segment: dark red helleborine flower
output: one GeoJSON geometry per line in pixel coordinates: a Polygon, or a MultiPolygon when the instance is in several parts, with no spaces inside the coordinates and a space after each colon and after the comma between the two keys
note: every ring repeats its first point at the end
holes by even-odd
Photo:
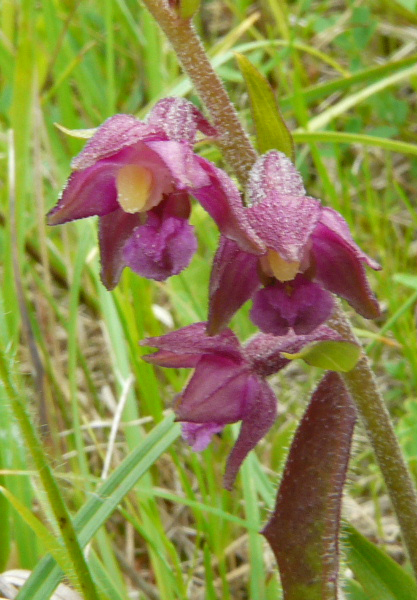
{"type": "Polygon", "coordinates": [[[252,239],[257,239],[258,249],[250,252],[232,239],[222,236],[215,258],[210,283],[209,333],[216,333],[226,326],[233,314],[249,299],[253,298],[252,321],[265,332],[284,336],[290,329],[299,334],[306,334],[328,319],[333,309],[333,293],[347,300],[358,313],[367,318],[375,318],[379,313],[379,306],[367,282],[364,264],[378,271],[379,265],[362,252],[352,239],[347,224],[340,214],[330,208],[323,207],[319,201],[306,195],[300,175],[289,159],[280,152],[272,151],[257,160],[250,174],[247,193],[247,206],[242,209],[252,239]]]}
{"type": "Polygon", "coordinates": [[[226,329],[214,337],[206,334],[206,323],[197,323],[159,337],[148,338],[140,343],[159,349],[156,353],[144,356],[147,362],[164,367],[177,368],[195,368],[194,373],[187,386],[178,397],[175,404],[177,419],[183,422],[183,436],[195,450],[202,450],[209,444],[213,434],[221,431],[226,424],[242,421],[239,437],[228,459],[224,480],[225,487],[231,487],[241,464],[246,456],[270,429],[276,418],[276,397],[265,378],[286,366],[290,361],[280,353],[297,353],[306,345],[325,340],[343,341],[341,337],[333,330],[325,326],[318,327],[311,335],[298,336],[293,334],[280,337],[267,334],[258,334],[243,347],[231,329],[226,329]]]}
{"type": "Polygon", "coordinates": [[[73,171],[56,206],[48,215],[48,224],[55,225],[95,215],[99,216],[99,241],[102,267],[101,276],[105,286],[111,290],[118,282],[125,265],[142,276],[160,281],[180,272],[188,265],[197,247],[193,228],[188,222],[190,211],[190,194],[196,197],[214,219],[223,234],[237,240],[246,249],[252,250],[257,247],[245,223],[238,218],[240,201],[238,192],[229,177],[211,163],[193,152],[197,130],[208,136],[215,136],[216,132],[192,103],[182,98],[166,98],[157,103],[144,123],[131,115],[119,114],[110,118],[101,125],[82,151],[72,162],[73,171]]]}

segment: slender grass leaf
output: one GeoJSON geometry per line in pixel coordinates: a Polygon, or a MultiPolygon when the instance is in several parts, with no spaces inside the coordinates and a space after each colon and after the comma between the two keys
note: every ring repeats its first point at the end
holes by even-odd
{"type": "MultiPolygon", "coordinates": [[[[80,545],[85,546],[117,507],[124,497],[179,435],[179,425],[173,423],[174,415],[170,415],[150,432],[126,458],[99,489],[91,497],[74,518],[74,524],[77,532],[80,545]]],[[[37,566],[32,575],[17,596],[17,600],[43,600],[51,594],[63,576],[62,571],[51,556],[46,556],[37,566]]]]}
{"type": "Polygon", "coordinates": [[[344,539],[348,563],[356,578],[370,598],[376,598],[380,600],[414,600],[417,596],[417,585],[411,576],[398,564],[374,544],[361,535],[353,526],[346,524],[344,528],[344,539]]]}

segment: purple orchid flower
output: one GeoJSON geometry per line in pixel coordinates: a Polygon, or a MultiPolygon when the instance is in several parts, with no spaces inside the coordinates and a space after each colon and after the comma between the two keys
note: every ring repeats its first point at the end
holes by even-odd
{"type": "Polygon", "coordinates": [[[256,249],[256,239],[246,233],[246,224],[238,216],[239,206],[228,200],[233,183],[225,174],[208,161],[194,154],[193,147],[198,129],[207,136],[215,136],[216,132],[192,103],[180,98],[167,98],[157,103],[144,123],[131,115],[118,114],[110,118],[99,128],[80,154],[72,162],[73,171],[57,205],[48,213],[48,224],[55,225],[95,215],[99,216],[99,241],[102,267],[101,276],[104,285],[110,290],[118,284],[123,268],[127,266],[140,275],[160,281],[183,270],[189,263],[197,247],[193,228],[188,222],[190,211],[190,194],[194,195],[215,220],[223,234],[237,240],[244,249],[256,249]]]}
{"type": "Polygon", "coordinates": [[[364,264],[377,271],[381,267],[360,250],[351,237],[347,223],[335,210],[322,206],[320,201],[306,195],[300,175],[286,155],[272,150],[258,159],[249,176],[247,206],[242,209],[242,219],[247,223],[252,239],[257,239],[258,249],[250,252],[237,241],[222,236],[214,261],[210,284],[209,331],[212,335],[222,330],[237,310],[249,299],[254,299],[250,318],[262,331],[276,335],[285,335],[291,330],[300,335],[308,334],[330,317],[334,308],[333,293],[347,300],[358,313],[367,318],[376,318],[379,314],[379,305],[368,284],[364,264]]]}
{"type": "Polygon", "coordinates": [[[266,377],[281,370],[291,361],[280,353],[297,353],[306,345],[325,340],[343,341],[341,337],[333,330],[325,326],[318,327],[312,334],[300,336],[292,334],[280,337],[260,333],[242,347],[238,339],[230,329],[226,329],[216,336],[207,336],[205,323],[196,323],[160,337],[147,338],[140,343],[159,349],[156,353],[144,356],[144,360],[155,365],[172,368],[195,368],[194,373],[187,386],[176,399],[175,408],[177,419],[182,422],[182,435],[194,450],[203,450],[210,442],[213,434],[220,432],[226,424],[242,421],[240,433],[228,459],[224,479],[225,488],[231,488],[241,464],[247,455],[267,433],[276,419],[277,404],[274,392],[266,381],[266,377]]]}

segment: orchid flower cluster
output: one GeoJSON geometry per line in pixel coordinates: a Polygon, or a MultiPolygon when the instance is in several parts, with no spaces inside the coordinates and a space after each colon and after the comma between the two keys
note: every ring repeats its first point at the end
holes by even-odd
{"type": "Polygon", "coordinates": [[[353,241],[346,222],[339,213],[306,194],[300,174],[287,156],[274,150],[260,157],[250,171],[244,197],[228,174],[194,152],[198,132],[214,141],[218,133],[192,103],[180,98],[167,98],[158,102],[144,121],[122,114],[111,117],[100,127],[72,163],[73,171],[57,205],[48,215],[48,224],[56,225],[95,215],[99,217],[99,238],[102,282],[110,290],[116,286],[125,267],[146,278],[163,281],[187,268],[197,248],[197,238],[189,220],[193,197],[208,212],[220,231],[220,241],[213,263],[209,287],[208,322],[194,324],[159,337],[146,339],[142,342],[158,350],[144,359],[153,364],[173,368],[194,368],[194,374],[174,405],[177,419],[183,423],[183,437],[196,450],[203,450],[225,425],[242,421],[240,434],[228,459],[224,483],[230,488],[246,455],[270,429],[276,418],[276,397],[265,378],[283,369],[289,361],[285,354],[296,353],[309,344],[325,340],[342,341],[341,336],[325,325],[334,310],[333,294],[345,299],[358,313],[367,318],[378,317],[379,307],[366,278],[365,267],[380,269],[353,241]],[[243,346],[228,326],[233,315],[251,298],[252,302],[251,319],[261,332],[243,346]]]}

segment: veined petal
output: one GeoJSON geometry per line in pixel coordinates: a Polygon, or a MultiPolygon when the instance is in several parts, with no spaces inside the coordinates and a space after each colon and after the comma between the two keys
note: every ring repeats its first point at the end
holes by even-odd
{"type": "Polygon", "coordinates": [[[350,305],[360,314],[366,318],[376,318],[380,313],[379,305],[368,283],[363,263],[365,259],[357,250],[356,244],[350,242],[343,236],[319,222],[312,237],[312,248],[311,252],[315,263],[315,279],[328,290],[347,300],[350,305]]]}
{"type": "Polygon", "coordinates": [[[267,250],[261,239],[250,226],[240,193],[234,183],[226,173],[203,158],[199,158],[199,162],[206,172],[209,178],[208,185],[192,190],[193,195],[210,215],[216,223],[220,231],[224,236],[237,242],[241,249],[256,254],[262,254],[267,250]]]}
{"type": "Polygon", "coordinates": [[[273,191],[266,196],[262,203],[255,204],[247,209],[247,214],[250,225],[268,248],[276,251],[287,262],[300,262],[303,258],[307,243],[319,220],[321,212],[321,205],[318,200],[308,197],[298,197],[280,194],[279,192],[273,191]]]}
{"type": "Polygon", "coordinates": [[[110,213],[119,208],[115,183],[115,174],[120,166],[117,162],[104,161],[94,165],[83,171],[72,173],[62,193],[57,205],[47,214],[47,221],[49,225],[56,225],[79,219],[97,215],[102,216],[110,213]]]}
{"type": "Polygon", "coordinates": [[[103,283],[108,290],[113,289],[119,281],[123,269],[126,265],[123,255],[123,250],[126,243],[135,228],[140,225],[140,218],[138,214],[129,214],[118,208],[117,210],[99,219],[99,239],[101,263],[101,278],[103,283]]]}
{"type": "Polygon", "coordinates": [[[206,331],[207,323],[203,322],[190,325],[173,332],[158,337],[146,338],[140,344],[160,349],[154,354],[141,357],[148,362],[166,367],[194,367],[200,358],[205,354],[217,354],[231,358],[238,362],[243,362],[239,340],[231,330],[227,329],[215,336],[207,336],[206,331]]]}
{"type": "Polygon", "coordinates": [[[242,420],[239,436],[228,458],[223,484],[226,489],[231,489],[239,469],[242,463],[248,454],[268,432],[274,423],[277,415],[277,401],[275,395],[269,385],[264,381],[253,376],[247,384],[247,393],[248,397],[246,401],[248,409],[242,420]]]}
{"type": "Polygon", "coordinates": [[[338,235],[354,249],[358,257],[371,268],[375,270],[381,270],[382,267],[365,253],[361,249],[354,241],[351,235],[349,227],[346,221],[338,212],[331,208],[327,207],[323,207],[319,222],[338,235]]]}
{"type": "Polygon", "coordinates": [[[124,148],[134,145],[143,138],[148,130],[148,126],[131,115],[125,114],[118,114],[109,118],[99,127],[94,135],[88,142],[84,148],[72,161],[71,165],[74,170],[83,170],[106,158],[111,156],[117,153],[124,148]]]}
{"type": "Polygon", "coordinates": [[[197,241],[194,234],[194,228],[184,219],[169,217],[162,219],[150,211],[147,223],[136,227],[123,249],[123,258],[127,266],[140,275],[147,278],[162,281],[171,276],[179,273],[188,266],[197,248],[197,241]]]}
{"type": "Polygon", "coordinates": [[[334,306],[333,298],[330,293],[301,275],[298,275],[292,282],[282,283],[277,281],[256,293],[253,300],[253,307],[250,315],[251,319],[263,332],[278,335],[286,335],[290,327],[299,335],[307,334],[323,323],[331,316],[334,306]]]}
{"type": "Polygon", "coordinates": [[[161,100],[156,104],[150,112],[147,119],[147,124],[154,129],[164,131],[169,139],[193,144],[195,140],[197,130],[210,137],[215,137],[217,133],[216,129],[207,121],[199,110],[190,102],[184,98],[174,97],[169,97],[161,100]]]}
{"type": "Polygon", "coordinates": [[[164,141],[152,141],[146,142],[147,147],[157,154],[169,170],[175,181],[177,189],[198,188],[209,184],[209,178],[204,169],[200,166],[200,162],[198,158],[193,152],[190,146],[173,140],[168,140],[164,141]]]}
{"type": "Polygon", "coordinates": [[[334,330],[324,325],[321,325],[308,335],[297,335],[293,333],[289,333],[284,336],[278,336],[262,333],[257,335],[248,342],[243,349],[243,353],[250,366],[250,369],[262,377],[266,377],[275,373],[285,367],[289,363],[288,359],[282,356],[282,352],[293,354],[297,353],[304,347],[315,342],[326,341],[344,341],[344,338],[334,330]]]}
{"type": "Polygon", "coordinates": [[[194,451],[203,451],[210,443],[213,435],[222,431],[225,425],[214,422],[208,423],[198,423],[186,422],[182,424],[182,438],[191,446],[194,451]]]}
{"type": "Polygon", "coordinates": [[[238,309],[247,301],[260,286],[257,268],[259,257],[241,250],[235,242],[222,236],[213,263],[209,291],[209,308],[208,331],[210,335],[217,333],[225,327],[238,309]]]}
{"type": "Polygon", "coordinates": [[[215,421],[220,424],[232,423],[241,420],[246,413],[248,400],[247,393],[247,384],[250,373],[246,365],[239,361],[220,355],[204,355],[200,360],[190,381],[178,400],[175,411],[179,421],[187,421],[197,423],[205,423],[215,421]]]}
{"type": "Polygon", "coordinates": [[[284,153],[276,151],[270,151],[259,158],[252,167],[249,178],[248,187],[248,195],[251,206],[264,202],[270,194],[278,193],[282,196],[302,197],[306,194],[301,176],[292,162],[284,153]]]}

